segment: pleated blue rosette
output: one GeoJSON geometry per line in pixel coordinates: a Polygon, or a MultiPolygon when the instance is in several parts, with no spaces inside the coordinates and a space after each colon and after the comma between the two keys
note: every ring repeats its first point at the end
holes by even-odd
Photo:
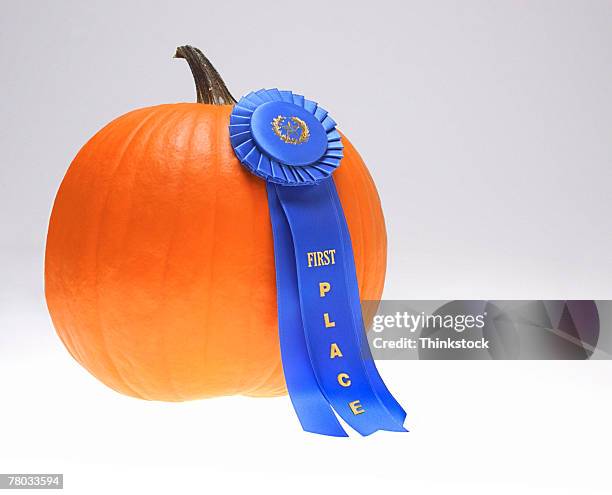
{"type": "Polygon", "coordinates": [[[252,92],[241,98],[235,106],[231,114],[229,127],[231,143],[239,160],[254,174],[270,182],[290,186],[314,185],[329,177],[339,165],[343,156],[341,138],[336,128],[336,122],[329,116],[327,111],[316,103],[290,91],[279,90],[274,88],[252,92]]]}

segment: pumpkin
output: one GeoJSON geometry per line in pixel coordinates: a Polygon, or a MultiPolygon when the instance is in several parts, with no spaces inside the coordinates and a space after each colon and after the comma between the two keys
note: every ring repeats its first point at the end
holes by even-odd
{"type": "MultiPolygon", "coordinates": [[[[193,72],[199,102],[166,104],[131,111],[108,124],[88,141],[73,160],[58,190],[49,223],[45,263],[45,294],[55,330],[73,357],[103,383],[123,394],[150,400],[179,401],[236,394],[264,397],[286,394],[279,347],[273,242],[264,181],[248,172],[237,160],[228,137],[229,117],[235,102],[216,70],[199,50],[188,46],[177,49],[176,57],[186,59],[193,72]]],[[[361,299],[378,299],[382,292],[386,262],[386,235],[382,210],[375,186],[360,155],[345,137],[344,159],[333,176],[346,216],[352,240],[361,299]]]]}

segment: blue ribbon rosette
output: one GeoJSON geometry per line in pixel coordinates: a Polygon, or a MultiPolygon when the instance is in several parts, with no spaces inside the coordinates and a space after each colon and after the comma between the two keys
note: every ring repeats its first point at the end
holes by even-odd
{"type": "Polygon", "coordinates": [[[275,89],[263,89],[244,96],[234,107],[229,124],[230,141],[239,160],[249,171],[266,181],[269,211],[273,229],[280,345],[283,369],[289,395],[303,429],[310,432],[333,436],[347,436],[338,417],[363,436],[379,430],[406,431],[403,426],[406,414],[385,386],[376,368],[368,346],[362,316],[350,234],[331,173],[341,164],[343,145],[336,124],[327,111],[314,102],[292,92],[275,89]]]}

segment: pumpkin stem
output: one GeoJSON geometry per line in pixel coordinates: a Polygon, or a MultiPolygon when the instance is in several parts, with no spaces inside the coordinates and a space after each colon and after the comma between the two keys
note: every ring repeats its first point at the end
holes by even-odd
{"type": "Polygon", "coordinates": [[[193,75],[195,83],[198,103],[219,105],[234,104],[236,101],[227,88],[220,75],[207,58],[199,49],[188,45],[177,47],[174,58],[184,58],[188,63],[193,75]]]}

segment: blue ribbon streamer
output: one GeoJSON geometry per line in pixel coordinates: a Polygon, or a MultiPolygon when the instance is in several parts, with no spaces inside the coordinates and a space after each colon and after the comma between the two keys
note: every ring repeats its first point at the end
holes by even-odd
{"type": "Polygon", "coordinates": [[[272,222],[275,258],[279,335],[284,375],[289,395],[302,427],[305,431],[332,436],[347,436],[327,400],[320,390],[309,356],[302,319],[294,249],[291,231],[277,194],[276,187],[268,182],[267,187],[269,209],[272,222]]]}
{"type": "Polygon", "coordinates": [[[277,280],[277,294],[282,361],[289,393],[300,422],[306,431],[336,436],[346,435],[330,408],[361,435],[368,435],[379,430],[406,431],[403,426],[406,414],[387,389],[379,375],[367,345],[362,317],[350,237],[333,180],[329,178],[314,186],[295,188],[268,183],[269,208],[273,227],[277,280]],[[309,266],[308,254],[334,250],[334,262],[323,266],[309,266]],[[332,344],[336,345],[343,356],[331,357],[332,344]],[[329,284],[329,291],[321,296],[320,283],[329,284]]]}

